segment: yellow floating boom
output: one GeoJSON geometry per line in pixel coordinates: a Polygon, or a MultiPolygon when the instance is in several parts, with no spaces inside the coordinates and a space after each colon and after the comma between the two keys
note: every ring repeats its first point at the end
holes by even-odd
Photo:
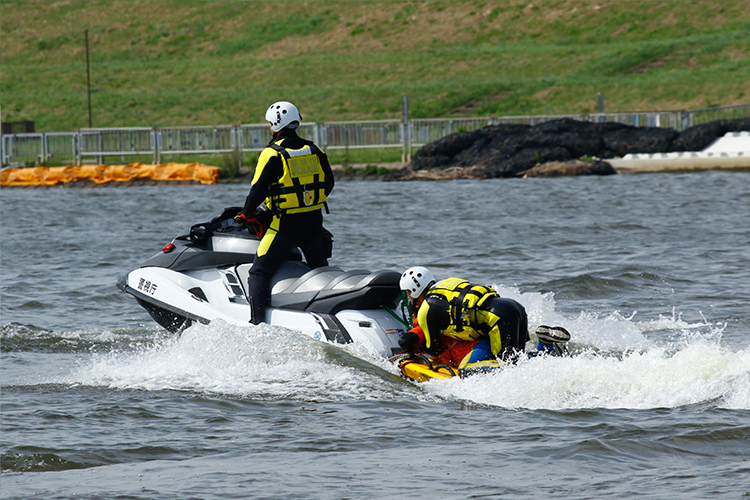
{"type": "Polygon", "coordinates": [[[134,163],[127,165],[73,165],[62,167],[9,168],[0,171],[0,186],[5,187],[17,187],[48,186],[79,181],[89,181],[98,184],[113,182],[127,182],[137,180],[172,181],[195,181],[204,184],[213,184],[217,182],[219,175],[219,168],[198,163],[171,163],[156,165],[134,163]]]}

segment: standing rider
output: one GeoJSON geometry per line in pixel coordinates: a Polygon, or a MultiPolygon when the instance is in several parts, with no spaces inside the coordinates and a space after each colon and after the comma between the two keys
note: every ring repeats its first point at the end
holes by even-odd
{"type": "Polygon", "coordinates": [[[300,247],[310,268],[326,266],[328,254],[324,234],[322,209],[326,206],[326,199],[334,187],[334,178],[326,154],[312,142],[299,137],[296,131],[301,121],[301,117],[296,107],[290,102],[281,101],[273,104],[267,110],[265,119],[269,122],[273,138],[269,144],[260,154],[253,179],[251,188],[242,211],[235,219],[238,223],[246,223],[255,213],[263,201],[274,216],[259,244],[248,279],[248,291],[251,313],[250,323],[257,324],[266,321],[265,312],[269,298],[269,282],[272,275],[294,247],[300,247]]]}
{"type": "MultiPolygon", "coordinates": [[[[527,314],[523,306],[514,300],[500,297],[491,287],[473,284],[458,278],[448,278],[437,283],[432,274],[427,268],[417,266],[404,271],[400,281],[400,288],[406,293],[415,322],[414,328],[400,337],[399,345],[408,352],[421,352],[423,348],[427,353],[437,357],[444,364],[462,370],[473,371],[499,367],[498,358],[504,361],[511,361],[524,352],[525,346],[529,339],[527,314]]],[[[563,351],[558,344],[567,342],[571,335],[562,327],[540,326],[536,333],[540,341],[538,351],[559,354],[563,351]]]]}

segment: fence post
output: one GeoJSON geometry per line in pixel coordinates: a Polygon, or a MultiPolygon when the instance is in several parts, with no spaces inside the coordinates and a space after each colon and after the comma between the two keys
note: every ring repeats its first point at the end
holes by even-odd
{"type": "Polygon", "coordinates": [[[233,148],[232,156],[236,158],[237,163],[238,173],[243,167],[243,143],[241,131],[240,126],[236,125],[232,125],[230,131],[230,141],[232,144],[232,150],[233,148]]]}
{"type": "Polygon", "coordinates": [[[46,132],[45,134],[42,134],[41,142],[42,156],[40,160],[40,163],[46,163],[48,159],[49,154],[49,150],[48,139],[46,132]]]}
{"type": "Polygon", "coordinates": [[[161,136],[158,128],[153,128],[151,132],[154,151],[153,157],[153,161],[155,165],[161,164],[161,155],[160,140],[161,136]]]}
{"type": "Polygon", "coordinates": [[[82,162],[81,153],[82,146],[81,133],[80,128],[77,132],[76,137],[75,159],[75,163],[77,166],[81,166],[82,162]]]}
{"type": "Polygon", "coordinates": [[[324,123],[316,122],[313,131],[313,142],[321,147],[325,151],[328,147],[328,142],[327,125],[324,123]]]}
{"type": "Polygon", "coordinates": [[[0,144],[0,154],[2,158],[0,162],[3,166],[12,164],[12,136],[8,135],[3,135],[0,144]]]}
{"type": "Polygon", "coordinates": [[[73,155],[73,161],[74,165],[79,163],[77,161],[80,149],[78,134],[76,134],[72,139],[73,143],[73,147],[72,151],[73,155]]]}
{"type": "Polygon", "coordinates": [[[405,119],[402,123],[402,163],[407,163],[408,159],[408,123],[405,119]]]}

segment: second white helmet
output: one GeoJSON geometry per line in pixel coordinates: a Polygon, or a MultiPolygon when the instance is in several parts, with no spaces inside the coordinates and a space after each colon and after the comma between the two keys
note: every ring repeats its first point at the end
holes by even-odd
{"type": "Polygon", "coordinates": [[[272,132],[277,132],[286,127],[293,122],[301,122],[301,117],[296,107],[292,103],[284,101],[280,101],[271,105],[266,112],[265,118],[271,125],[272,132]]]}
{"type": "Polygon", "coordinates": [[[399,284],[401,289],[410,293],[411,297],[415,299],[419,296],[435,282],[434,276],[429,269],[421,266],[418,266],[407,269],[401,276],[399,284]]]}

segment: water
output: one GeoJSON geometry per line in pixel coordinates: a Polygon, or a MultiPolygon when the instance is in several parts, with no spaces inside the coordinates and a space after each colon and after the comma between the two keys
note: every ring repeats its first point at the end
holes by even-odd
{"type": "Polygon", "coordinates": [[[750,492],[750,173],[707,172],[694,174],[406,183],[338,182],[325,224],[335,235],[333,263],[344,268],[397,269],[426,264],[439,278],[455,275],[492,286],[525,305],[532,325],[558,323],[573,332],[570,358],[534,359],[495,374],[416,385],[399,378],[394,367],[355,346],[331,346],[275,326],[196,325],[178,337],[165,333],[131,297],[114,288],[116,279],[159,250],[187,225],[224,206],[242,205],[247,185],[2,190],[2,316],[0,323],[2,346],[2,498],[172,499],[177,498],[513,498],[741,498],[750,492]]]}

